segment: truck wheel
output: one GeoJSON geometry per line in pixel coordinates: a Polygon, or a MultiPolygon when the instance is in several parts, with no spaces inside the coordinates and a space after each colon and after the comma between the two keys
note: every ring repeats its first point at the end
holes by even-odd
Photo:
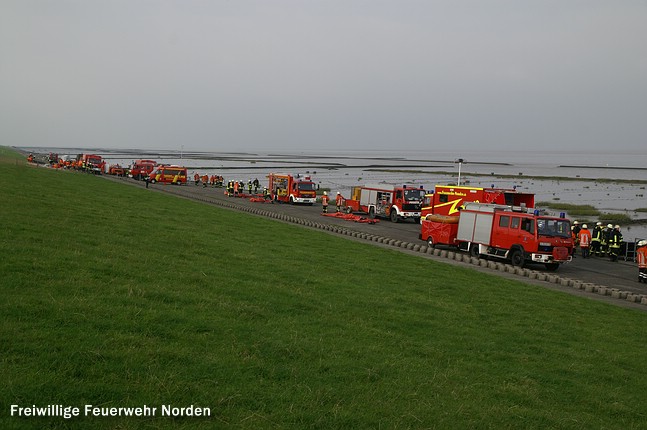
{"type": "Polygon", "coordinates": [[[351,214],[352,212],[352,208],[350,207],[346,207],[342,210],[347,214],[351,214]]]}
{"type": "Polygon", "coordinates": [[[369,219],[375,219],[375,208],[371,207],[369,210],[368,215],[369,219]]]}
{"type": "Polygon", "coordinates": [[[545,266],[547,270],[551,271],[555,271],[559,268],[560,264],[558,263],[545,263],[545,266]]]}
{"type": "Polygon", "coordinates": [[[397,216],[397,211],[393,209],[391,209],[390,214],[390,219],[393,223],[397,223],[399,219],[398,214],[397,216]]]}
{"type": "Polygon", "coordinates": [[[521,268],[524,266],[525,260],[523,253],[519,250],[514,250],[511,255],[510,259],[513,266],[516,266],[521,268]]]}
{"type": "Polygon", "coordinates": [[[289,203],[293,205],[295,204],[294,199],[291,195],[289,199],[289,203]]]}
{"type": "Polygon", "coordinates": [[[435,244],[432,237],[429,237],[427,241],[427,243],[428,247],[433,248],[435,247],[435,244]]]}
{"type": "Polygon", "coordinates": [[[479,252],[479,245],[477,244],[471,244],[469,251],[470,256],[478,258],[480,253],[479,252]]]}

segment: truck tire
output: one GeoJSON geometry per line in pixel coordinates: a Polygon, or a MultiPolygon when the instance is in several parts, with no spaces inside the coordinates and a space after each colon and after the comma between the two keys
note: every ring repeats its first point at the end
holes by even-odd
{"type": "Polygon", "coordinates": [[[545,266],[548,271],[555,271],[559,268],[560,264],[558,263],[545,263],[545,266]]]}
{"type": "Polygon", "coordinates": [[[397,211],[392,208],[390,212],[390,218],[391,222],[396,223],[399,221],[399,217],[398,216],[397,211]]]}
{"type": "Polygon", "coordinates": [[[479,245],[477,244],[471,244],[469,251],[470,256],[478,258],[480,254],[479,249],[479,245]]]}
{"type": "Polygon", "coordinates": [[[289,202],[292,206],[293,205],[295,204],[294,199],[291,195],[289,198],[289,202]]]}
{"type": "Polygon", "coordinates": [[[435,244],[432,237],[429,237],[427,241],[427,243],[428,247],[433,248],[435,247],[435,244]]]}
{"type": "Polygon", "coordinates": [[[515,266],[522,268],[525,264],[525,258],[522,251],[518,249],[512,251],[510,258],[512,265],[515,266]]]}

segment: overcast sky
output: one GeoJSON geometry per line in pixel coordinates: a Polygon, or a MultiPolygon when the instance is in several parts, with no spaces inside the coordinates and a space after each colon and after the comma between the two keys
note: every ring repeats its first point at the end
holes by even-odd
{"type": "Polygon", "coordinates": [[[646,152],[647,140],[647,0],[391,0],[0,0],[0,145],[172,149],[220,151],[241,150],[324,150],[375,149],[416,150],[551,149],[646,152]]]}

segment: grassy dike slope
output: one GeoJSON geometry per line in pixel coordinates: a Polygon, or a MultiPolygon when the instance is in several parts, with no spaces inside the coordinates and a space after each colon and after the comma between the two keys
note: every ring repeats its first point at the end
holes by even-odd
{"type": "Polygon", "coordinates": [[[175,428],[534,428],[644,428],[647,421],[647,351],[644,338],[647,328],[646,314],[567,295],[282,223],[106,181],[93,176],[6,163],[0,163],[0,225],[1,349],[0,428],[175,428]],[[158,416],[145,418],[10,418],[10,405],[130,406],[158,406],[158,416]],[[160,405],[211,407],[211,418],[160,418],[160,405]]]}

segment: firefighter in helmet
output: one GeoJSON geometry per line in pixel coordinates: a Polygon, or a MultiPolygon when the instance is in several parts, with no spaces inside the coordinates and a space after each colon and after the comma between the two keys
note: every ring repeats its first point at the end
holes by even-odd
{"type": "Polygon", "coordinates": [[[620,225],[615,225],[609,236],[609,241],[608,245],[609,249],[609,256],[611,261],[615,262],[617,261],[620,249],[623,239],[623,237],[620,231],[620,225]]]}
{"type": "Polygon", "coordinates": [[[339,213],[341,212],[341,208],[343,204],[343,198],[340,192],[337,192],[336,198],[335,201],[336,208],[336,212],[339,213]]]}
{"type": "Polygon", "coordinates": [[[647,240],[642,240],[637,243],[636,255],[639,271],[639,277],[638,281],[640,282],[647,283],[647,240]]]}
{"type": "Polygon", "coordinates": [[[602,233],[602,222],[597,222],[592,232],[591,243],[591,256],[600,256],[601,251],[602,233]]]}
{"type": "Polygon", "coordinates": [[[592,238],[591,233],[588,229],[587,224],[583,224],[578,234],[578,239],[581,251],[582,257],[584,258],[588,258],[590,254],[589,252],[589,248],[591,244],[592,238]]]}
{"type": "Polygon", "coordinates": [[[329,198],[326,191],[324,191],[321,199],[322,203],[322,211],[323,213],[327,213],[328,209],[329,198]]]}

